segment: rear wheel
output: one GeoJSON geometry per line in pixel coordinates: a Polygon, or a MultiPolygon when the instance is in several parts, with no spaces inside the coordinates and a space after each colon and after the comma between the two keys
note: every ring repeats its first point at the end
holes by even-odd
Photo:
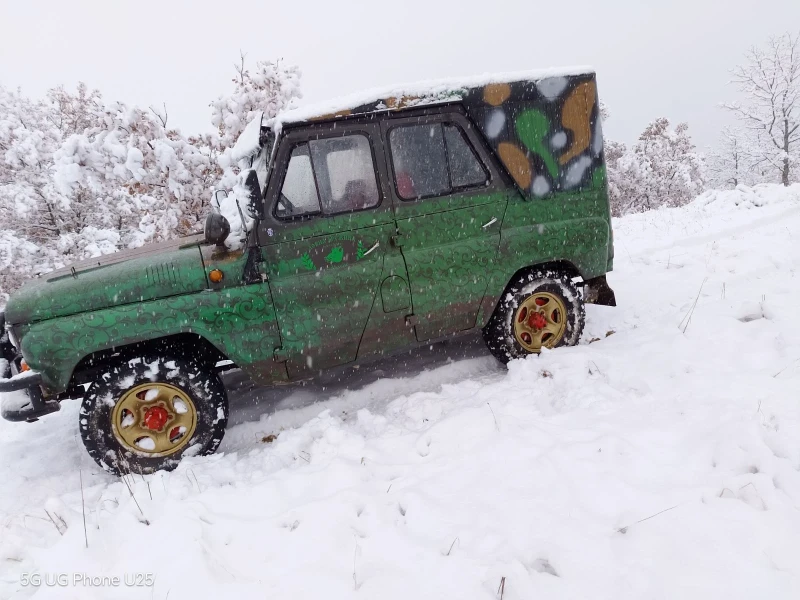
{"type": "Polygon", "coordinates": [[[219,376],[199,361],[158,358],[136,358],[113,365],[91,385],[83,401],[80,413],[80,430],[85,447],[94,460],[104,469],[115,474],[136,473],[151,473],[157,470],[174,468],[183,456],[209,454],[215,451],[223,437],[228,415],[226,392],[219,376]]]}
{"type": "Polygon", "coordinates": [[[523,274],[511,283],[508,287],[483,331],[483,336],[488,348],[497,359],[506,364],[512,359],[540,353],[542,348],[551,348],[576,345],[580,338],[584,324],[585,313],[583,301],[576,287],[568,275],[553,270],[537,270],[523,274]]]}

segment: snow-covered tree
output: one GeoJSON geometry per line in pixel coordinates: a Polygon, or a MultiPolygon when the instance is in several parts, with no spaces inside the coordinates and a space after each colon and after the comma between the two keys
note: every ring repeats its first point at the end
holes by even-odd
{"type": "Polygon", "coordinates": [[[106,103],[99,92],[80,82],[74,92],[62,86],[51,89],[44,100],[32,100],[17,90],[0,89],[0,298],[29,276],[80,259],[200,230],[215,188],[233,189],[232,206],[227,207],[232,226],[241,228],[236,198],[244,193],[238,165],[230,152],[238,137],[257,113],[272,117],[300,96],[300,70],[280,62],[258,61],[253,70],[246,69],[242,55],[231,93],[211,102],[213,132],[187,138],[168,124],[167,108],[145,110],[118,102],[106,103]]]}
{"type": "Polygon", "coordinates": [[[164,239],[187,233],[196,227],[205,214],[208,192],[203,176],[208,171],[209,157],[191,144],[176,130],[167,127],[167,111],[145,110],[116,102],[106,106],[99,122],[94,126],[67,138],[55,158],[55,178],[63,192],[70,195],[83,194],[85,204],[93,204],[93,225],[106,229],[116,229],[125,246],[135,246],[152,239],[164,239]]]}
{"type": "Polygon", "coordinates": [[[211,102],[212,116],[211,121],[216,130],[216,135],[207,135],[195,139],[196,144],[207,147],[215,157],[218,166],[219,188],[227,189],[235,187],[239,167],[230,152],[247,125],[257,115],[263,114],[265,119],[272,118],[302,96],[300,88],[301,71],[298,67],[286,64],[282,61],[257,61],[252,71],[246,67],[245,55],[241,54],[239,63],[235,65],[236,75],[232,78],[233,90],[211,102]]]}
{"type": "Polygon", "coordinates": [[[71,92],[61,85],[49,90],[47,96],[50,103],[49,110],[51,122],[60,132],[63,139],[70,135],[81,133],[95,126],[103,113],[103,101],[99,90],[90,90],[84,82],[78,82],[75,93],[71,92]]]}
{"type": "Polygon", "coordinates": [[[0,87],[0,228],[14,230],[37,242],[58,236],[65,228],[63,213],[69,201],[53,184],[51,168],[53,157],[61,142],[61,133],[53,123],[54,113],[46,102],[30,100],[18,90],[14,91],[0,87]]]}
{"type": "Polygon", "coordinates": [[[612,213],[617,216],[633,212],[641,212],[664,206],[679,206],[689,202],[705,188],[705,168],[704,159],[695,149],[688,132],[688,124],[681,123],[671,130],[668,118],[658,118],[647,126],[635,145],[630,150],[621,144],[606,142],[606,158],[609,175],[609,191],[612,213]]]}
{"type": "Polygon", "coordinates": [[[298,67],[286,64],[281,61],[257,61],[253,72],[245,67],[245,54],[241,54],[239,64],[235,65],[236,75],[232,80],[234,88],[230,94],[221,96],[211,103],[212,113],[212,122],[219,134],[219,143],[222,148],[231,148],[256,113],[262,113],[268,118],[274,117],[277,113],[287,107],[295,99],[301,98],[300,83],[301,73],[298,67]]]}
{"type": "Polygon", "coordinates": [[[720,136],[718,144],[710,150],[707,156],[707,173],[710,186],[718,189],[733,188],[741,184],[754,184],[758,178],[758,174],[754,167],[754,156],[753,142],[748,132],[738,128],[725,127],[720,136]]]}
{"type": "Polygon", "coordinates": [[[754,165],[759,168],[773,171],[785,187],[797,178],[797,164],[800,159],[800,34],[793,36],[788,33],[770,39],[764,47],[754,47],[749,50],[744,64],[733,69],[733,81],[744,95],[743,101],[724,105],[735,114],[753,134],[755,142],[754,149],[757,153],[754,165]]]}
{"type": "Polygon", "coordinates": [[[245,54],[241,54],[239,64],[234,65],[237,74],[232,78],[233,90],[227,95],[221,96],[210,104],[212,111],[212,123],[216,129],[216,133],[192,138],[192,143],[206,150],[216,162],[214,188],[228,190],[229,195],[219,208],[232,225],[229,240],[233,243],[240,238],[251,220],[246,214],[249,197],[243,181],[242,170],[247,166],[247,161],[234,154],[233,149],[241,135],[254,119],[269,119],[277,115],[280,111],[290,107],[295,100],[302,97],[300,87],[301,71],[295,66],[287,65],[281,61],[258,61],[252,71],[245,66],[245,54]],[[246,224],[242,222],[241,215],[245,215],[246,224]]]}

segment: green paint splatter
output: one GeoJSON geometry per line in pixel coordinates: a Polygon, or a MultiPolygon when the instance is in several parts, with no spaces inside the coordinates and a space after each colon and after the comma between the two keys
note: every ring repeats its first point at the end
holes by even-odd
{"type": "Polygon", "coordinates": [[[604,164],[595,170],[592,175],[592,185],[593,189],[604,190],[606,185],[606,169],[604,164]]]}
{"type": "Polygon", "coordinates": [[[325,261],[331,264],[338,263],[342,261],[344,256],[344,251],[342,246],[335,246],[325,258],[325,261]]]}
{"type": "Polygon", "coordinates": [[[516,131],[521,142],[526,146],[528,150],[540,156],[544,162],[551,177],[555,179],[557,177],[559,168],[554,158],[546,146],[545,141],[550,130],[550,121],[544,114],[537,110],[527,110],[518,116],[516,120],[516,131]]]}
{"type": "Polygon", "coordinates": [[[301,258],[301,263],[304,268],[308,270],[315,270],[315,266],[309,254],[310,253],[304,253],[301,258]]]}

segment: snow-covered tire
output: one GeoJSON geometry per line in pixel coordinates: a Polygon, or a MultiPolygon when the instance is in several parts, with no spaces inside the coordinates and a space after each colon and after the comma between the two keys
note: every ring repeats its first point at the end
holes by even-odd
{"type": "MultiPolygon", "coordinates": [[[[177,466],[182,457],[209,454],[213,453],[222,441],[228,418],[227,394],[220,378],[203,363],[192,359],[148,358],[127,359],[108,366],[90,386],[82,402],[79,419],[79,426],[84,445],[89,454],[104,470],[119,475],[130,473],[152,473],[158,470],[171,470],[177,466]],[[192,425],[185,428],[185,439],[180,438],[165,452],[139,450],[125,442],[120,414],[129,419],[133,418],[138,428],[162,424],[160,420],[148,420],[148,407],[156,405],[163,407],[169,419],[178,419],[173,423],[168,420],[161,425],[160,431],[147,429],[157,435],[167,435],[166,442],[173,444],[170,426],[185,420],[192,425]],[[133,410],[126,413],[117,406],[121,403],[129,403],[133,410]],[[152,398],[150,389],[158,390],[152,398]],[[135,411],[139,417],[131,416],[135,411]]],[[[178,427],[177,436],[182,434],[178,427]]]]}
{"type": "Polygon", "coordinates": [[[582,334],[585,318],[585,310],[582,298],[570,276],[562,272],[548,269],[535,269],[524,273],[511,282],[505,291],[483,331],[484,340],[491,353],[504,364],[515,358],[520,358],[536,352],[526,349],[520,342],[515,334],[513,320],[519,308],[527,299],[539,294],[550,294],[561,302],[565,310],[563,333],[552,345],[548,343],[547,347],[573,346],[577,344],[582,334]]]}

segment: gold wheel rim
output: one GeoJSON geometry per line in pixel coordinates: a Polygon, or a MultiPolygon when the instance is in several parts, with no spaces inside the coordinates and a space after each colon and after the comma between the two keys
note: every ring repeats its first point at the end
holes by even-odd
{"type": "Polygon", "coordinates": [[[515,338],[524,349],[532,353],[539,353],[543,347],[553,348],[562,340],[566,327],[566,307],[563,301],[557,296],[548,292],[537,292],[528,297],[520,304],[515,313],[513,322],[515,338]]]}
{"type": "Polygon", "coordinates": [[[112,413],[112,428],[115,438],[126,450],[149,457],[167,456],[176,453],[187,445],[197,427],[197,414],[194,404],[186,392],[174,385],[163,383],[145,383],[134,387],[125,392],[116,404],[112,413]]]}

